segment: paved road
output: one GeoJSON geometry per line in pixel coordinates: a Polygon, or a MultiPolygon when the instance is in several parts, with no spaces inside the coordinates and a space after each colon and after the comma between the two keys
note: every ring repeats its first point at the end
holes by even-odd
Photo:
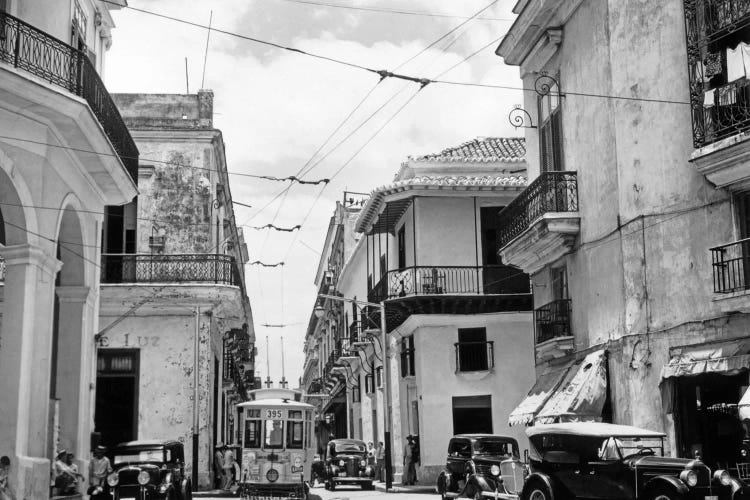
{"type": "MultiPolygon", "coordinates": [[[[332,492],[324,489],[321,485],[312,489],[309,500],[434,500],[439,499],[438,494],[401,492],[397,493],[386,493],[374,490],[362,491],[359,487],[351,486],[337,486],[336,490],[332,492]]],[[[202,497],[202,500],[219,500],[219,497],[202,497]]]]}

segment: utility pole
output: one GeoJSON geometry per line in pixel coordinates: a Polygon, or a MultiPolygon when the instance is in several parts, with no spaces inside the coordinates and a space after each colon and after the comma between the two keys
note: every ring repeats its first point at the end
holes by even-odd
{"type": "Polygon", "coordinates": [[[384,434],[385,448],[385,456],[386,492],[392,488],[392,476],[393,472],[392,455],[392,438],[391,433],[392,419],[391,408],[392,404],[391,400],[390,359],[389,345],[386,326],[385,301],[380,301],[380,314],[382,346],[383,353],[385,396],[384,414],[385,418],[384,434]]]}
{"type": "Polygon", "coordinates": [[[266,336],[266,341],[267,347],[266,351],[267,359],[267,377],[265,383],[267,388],[271,388],[272,386],[272,381],[270,375],[269,347],[269,343],[268,336],[266,336]]]}

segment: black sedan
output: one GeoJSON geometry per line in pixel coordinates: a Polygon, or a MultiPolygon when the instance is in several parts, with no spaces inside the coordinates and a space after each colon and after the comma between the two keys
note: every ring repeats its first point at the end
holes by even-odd
{"type": "Polygon", "coordinates": [[[192,489],[190,481],[186,476],[183,445],[179,441],[163,440],[136,441],[119,444],[112,452],[113,473],[108,476],[107,481],[114,500],[144,500],[151,499],[192,500],[192,489]]]}

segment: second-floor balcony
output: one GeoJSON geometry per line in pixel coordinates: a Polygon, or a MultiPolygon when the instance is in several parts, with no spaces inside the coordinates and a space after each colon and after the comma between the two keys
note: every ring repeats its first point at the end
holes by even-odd
{"type": "MultiPolygon", "coordinates": [[[[532,308],[529,277],[522,270],[509,266],[495,265],[493,266],[412,266],[386,272],[368,293],[368,301],[376,303],[387,301],[386,309],[387,332],[401,324],[412,314],[474,314],[507,311],[526,311],[532,308]]],[[[363,317],[374,328],[380,328],[380,311],[376,308],[370,308],[363,317]]]]}
{"type": "Polygon", "coordinates": [[[544,361],[569,354],[574,348],[574,343],[571,326],[571,299],[558,299],[536,308],[534,312],[536,336],[535,340],[537,361],[544,361]]]}
{"type": "Polygon", "coordinates": [[[494,341],[477,341],[475,342],[458,342],[454,344],[455,352],[456,372],[488,371],[494,368],[494,341]]]}
{"type": "Polygon", "coordinates": [[[544,172],[536,179],[500,213],[498,224],[499,228],[497,237],[499,253],[505,263],[518,267],[531,275],[572,250],[576,238],[580,231],[577,174],[571,170],[565,172],[544,172]]]}
{"type": "Polygon", "coordinates": [[[221,254],[174,254],[170,255],[156,254],[101,254],[101,282],[108,284],[120,284],[169,283],[182,284],[195,283],[240,286],[244,286],[233,256],[221,254]]]}
{"type": "Polygon", "coordinates": [[[31,74],[54,86],[84,99],[100,124],[106,136],[133,180],[137,182],[139,152],[112,99],[93,64],[84,52],[73,47],[21,20],[0,10],[0,63],[8,65],[19,71],[31,74]]]}

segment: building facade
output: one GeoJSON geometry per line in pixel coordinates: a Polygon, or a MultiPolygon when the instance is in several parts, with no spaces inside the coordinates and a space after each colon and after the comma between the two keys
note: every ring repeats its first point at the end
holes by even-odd
{"type": "MultiPolygon", "coordinates": [[[[533,367],[524,360],[532,358],[532,301],[527,274],[503,264],[497,259],[495,242],[498,214],[526,185],[523,139],[481,138],[438,153],[405,161],[392,183],[374,190],[364,203],[353,230],[363,235],[335,281],[335,294],[358,302],[345,304],[344,327],[337,338],[328,339],[319,355],[324,379],[332,380],[346,393],[348,436],[378,443],[385,440],[386,421],[392,424],[392,458],[398,480],[402,472],[403,447],[409,434],[418,437],[420,450],[419,481],[429,485],[444,467],[448,440],[454,433],[485,432],[506,433],[504,426],[516,396],[519,400],[534,377],[533,367]],[[390,404],[386,394],[386,354],[390,368],[390,404]],[[379,306],[385,306],[386,325],[382,325],[379,306]],[[385,349],[381,327],[386,326],[385,349]]],[[[523,443],[523,432],[512,428],[510,432],[523,443]]]]}
{"type": "Polygon", "coordinates": [[[0,3],[0,224],[0,389],[3,401],[0,407],[0,454],[11,458],[9,484],[17,498],[50,498],[51,465],[57,449],[64,448],[76,455],[80,469],[86,471],[93,425],[96,348],[94,338],[98,328],[100,257],[99,241],[106,207],[127,204],[136,194],[138,151],[100,77],[114,25],[109,11],[118,5],[92,0],[79,0],[72,2],[6,0],[0,3]]]}
{"type": "Polygon", "coordinates": [[[750,137],[750,82],[742,54],[748,54],[750,10],[745,0],[671,0],[648,3],[630,1],[602,2],[591,0],[535,2],[521,0],[514,7],[518,17],[497,51],[507,64],[519,66],[525,89],[524,105],[530,184],[502,214],[497,249],[505,262],[519,266],[531,275],[534,288],[537,382],[510,420],[514,424],[576,419],[602,419],[667,432],[673,455],[684,457],[701,456],[711,466],[733,460],[743,434],[736,407],[748,386],[748,308],[745,250],[750,137]]]}
{"type": "Polygon", "coordinates": [[[213,449],[216,443],[239,444],[239,422],[235,404],[244,401],[254,382],[254,335],[251,310],[245,289],[244,266],[249,257],[242,233],[235,223],[222,132],[213,127],[213,92],[203,89],[196,94],[182,95],[154,94],[115,94],[115,100],[142,153],[139,168],[139,196],[127,206],[108,209],[103,224],[102,286],[96,404],[96,429],[107,446],[131,439],[174,438],[185,444],[186,465],[191,471],[195,489],[211,485],[213,449]]]}

